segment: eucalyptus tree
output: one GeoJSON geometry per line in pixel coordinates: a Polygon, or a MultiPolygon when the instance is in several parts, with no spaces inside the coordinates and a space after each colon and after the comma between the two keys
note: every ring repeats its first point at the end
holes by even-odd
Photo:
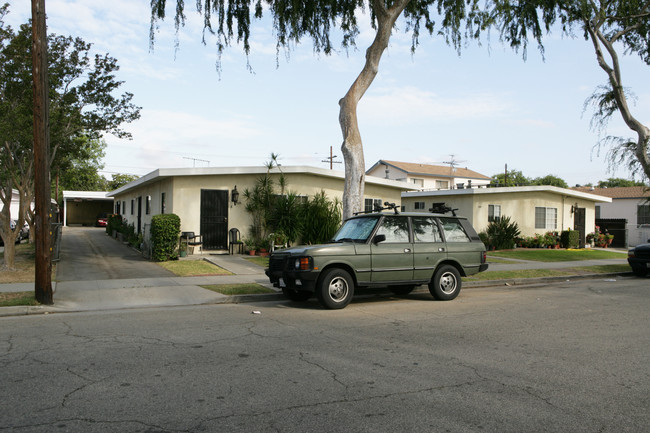
{"type": "MultiPolygon", "coordinates": [[[[464,38],[478,37],[483,28],[485,15],[479,8],[480,0],[308,0],[301,1],[285,0],[237,0],[196,0],[196,8],[203,18],[203,31],[216,35],[218,55],[234,42],[241,45],[247,56],[250,51],[251,22],[267,14],[272,17],[273,34],[278,52],[283,49],[287,50],[304,39],[311,40],[315,52],[330,55],[335,48],[332,39],[336,34],[340,39],[340,44],[346,50],[354,46],[359,32],[359,18],[366,17],[375,31],[375,36],[371,45],[367,48],[364,67],[347,92],[339,101],[339,121],[343,139],[341,147],[345,164],[345,183],[343,201],[343,217],[347,218],[357,211],[362,210],[365,176],[365,165],[362,141],[357,118],[357,105],[378,73],[380,61],[398,22],[412,38],[411,51],[415,50],[418,45],[421,30],[441,36],[458,50],[464,38]]],[[[150,38],[153,45],[158,22],[166,17],[166,0],[151,0],[151,27],[150,38]]],[[[185,0],[176,0],[174,20],[177,32],[185,23],[185,0]]]]}
{"type": "Polygon", "coordinates": [[[576,29],[582,32],[582,36],[592,44],[596,61],[607,77],[606,84],[598,88],[586,102],[594,107],[593,126],[604,129],[609,119],[617,112],[630,130],[637,135],[633,138],[605,136],[602,143],[613,145],[610,155],[612,164],[627,163],[633,173],[640,171],[650,180],[650,128],[634,115],[630,102],[634,95],[624,85],[620,54],[637,55],[645,65],[650,65],[650,0],[494,0],[493,17],[500,27],[502,39],[514,46],[526,48],[529,34],[538,41],[544,31],[549,31],[557,25],[567,35],[573,36],[576,29]]]}

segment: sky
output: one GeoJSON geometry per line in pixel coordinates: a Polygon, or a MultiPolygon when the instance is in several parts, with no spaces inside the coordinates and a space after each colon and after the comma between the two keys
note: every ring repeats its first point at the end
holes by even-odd
{"type": "MultiPolygon", "coordinates": [[[[159,23],[152,51],[149,42],[150,18],[149,1],[119,0],[46,0],[49,33],[78,36],[93,45],[93,51],[117,58],[120,69],[116,77],[124,82],[120,91],[134,93],[133,103],[141,107],[141,119],[123,127],[133,135],[132,141],[106,135],[105,177],[118,173],[143,175],[159,168],[261,166],[275,153],[282,165],[302,165],[329,168],[330,146],[337,161],[342,162],[338,103],[363,67],[365,52],[374,36],[367,16],[361,18],[362,27],[356,50],[338,50],[331,56],[315,53],[309,40],[278,56],[269,21],[256,22],[251,42],[251,53],[247,60],[240,46],[233,45],[222,55],[221,72],[216,71],[217,50],[213,39],[202,43],[202,18],[194,12],[194,2],[186,2],[187,25],[176,35],[173,20],[175,0],[168,1],[168,19],[159,23]]],[[[612,120],[604,134],[590,128],[591,110],[584,110],[584,102],[607,77],[597,65],[591,42],[554,33],[545,37],[543,58],[534,44],[528,48],[527,59],[500,42],[497,34],[464,47],[459,54],[438,36],[421,35],[419,48],[411,54],[411,37],[398,28],[382,58],[377,77],[359,104],[358,115],[366,168],[381,160],[463,166],[488,176],[517,169],[530,178],[556,175],[574,187],[613,177],[633,179],[624,166],[611,170],[607,157],[608,147],[596,147],[602,135],[635,137],[618,117],[612,120]]],[[[650,124],[650,68],[636,57],[622,57],[624,83],[637,97],[632,113],[646,125],[650,124]]],[[[6,22],[16,28],[31,17],[30,1],[12,1],[6,22]]],[[[343,164],[334,164],[335,169],[343,170],[343,164]]]]}

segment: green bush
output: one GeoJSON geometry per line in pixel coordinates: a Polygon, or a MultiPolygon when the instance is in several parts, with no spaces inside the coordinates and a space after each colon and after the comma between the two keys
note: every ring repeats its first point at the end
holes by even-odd
{"type": "Polygon", "coordinates": [[[106,227],[106,232],[109,236],[113,236],[113,231],[119,231],[122,224],[122,219],[121,215],[117,214],[112,214],[108,216],[108,219],[106,227]]]}
{"type": "Polygon", "coordinates": [[[341,225],[341,205],[339,200],[329,200],[323,190],[311,199],[301,205],[301,240],[303,244],[315,244],[324,243],[331,239],[341,225]]]}
{"type": "Polygon", "coordinates": [[[180,217],[175,214],[161,214],[152,216],[151,225],[152,258],[155,261],[166,261],[178,258],[177,251],[178,243],[180,232],[180,217]]]}
{"type": "Polygon", "coordinates": [[[579,236],[579,231],[575,230],[569,230],[565,231],[562,231],[560,237],[560,244],[562,248],[579,248],[580,241],[579,236]]]}
{"type": "Polygon", "coordinates": [[[489,245],[495,247],[495,249],[513,249],[516,243],[516,238],[520,235],[520,231],[516,222],[511,222],[511,218],[507,216],[503,216],[495,221],[490,222],[486,230],[487,237],[489,245]]]}

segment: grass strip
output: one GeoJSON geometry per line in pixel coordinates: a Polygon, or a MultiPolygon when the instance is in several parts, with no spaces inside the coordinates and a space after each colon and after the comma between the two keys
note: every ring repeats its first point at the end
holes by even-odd
{"type": "Polygon", "coordinates": [[[18,292],[0,293],[0,307],[23,306],[32,306],[41,305],[35,300],[35,295],[33,291],[28,291],[24,292],[18,292]]]}
{"type": "Polygon", "coordinates": [[[175,275],[183,277],[190,276],[201,276],[224,275],[232,275],[230,272],[214,264],[204,260],[178,260],[176,261],[157,262],[158,265],[174,273],[175,275]]]}
{"type": "Polygon", "coordinates": [[[462,277],[463,281],[484,281],[506,279],[515,279],[536,278],[566,276],[592,274],[601,274],[631,272],[631,270],[628,264],[617,264],[613,265],[601,265],[581,267],[577,267],[560,269],[534,269],[507,271],[488,271],[473,275],[470,277],[462,277]]]}
{"type": "Polygon", "coordinates": [[[269,261],[269,257],[254,256],[250,256],[248,257],[244,257],[246,260],[252,263],[264,268],[268,268],[269,261]]]}
{"type": "Polygon", "coordinates": [[[276,293],[275,291],[261,285],[254,283],[248,283],[244,284],[228,284],[206,285],[200,286],[206,289],[226,295],[238,295],[255,294],[276,293]]]}
{"type": "Polygon", "coordinates": [[[515,259],[546,262],[575,261],[588,260],[611,259],[619,259],[627,258],[626,254],[618,252],[589,249],[572,250],[568,249],[563,250],[547,249],[517,249],[505,251],[490,251],[488,254],[489,258],[496,257],[507,259],[515,259]]]}

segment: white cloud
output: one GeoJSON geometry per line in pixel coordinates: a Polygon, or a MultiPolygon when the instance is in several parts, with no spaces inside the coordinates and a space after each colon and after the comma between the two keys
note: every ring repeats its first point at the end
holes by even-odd
{"type": "Polygon", "coordinates": [[[381,88],[365,96],[360,103],[359,111],[360,115],[374,123],[410,124],[425,121],[443,121],[467,119],[502,117],[513,111],[513,104],[500,96],[488,93],[480,93],[450,97],[408,86],[404,87],[381,88]]]}

